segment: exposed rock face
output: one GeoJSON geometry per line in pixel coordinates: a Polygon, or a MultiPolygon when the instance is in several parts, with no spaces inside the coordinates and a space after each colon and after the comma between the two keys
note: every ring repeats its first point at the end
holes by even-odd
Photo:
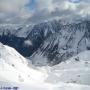
{"type": "Polygon", "coordinates": [[[15,48],[18,52],[22,54],[23,56],[28,57],[34,53],[40,46],[46,38],[47,38],[52,34],[58,31],[58,30],[61,26],[60,22],[55,20],[54,20],[50,22],[46,22],[38,24],[33,26],[29,25],[13,25],[15,26],[11,25],[8,25],[4,26],[6,25],[1,25],[0,28],[0,42],[2,42],[2,43],[10,46],[15,48]],[[30,45],[26,45],[26,41],[31,42],[31,43],[30,45]]]}
{"type": "Polygon", "coordinates": [[[30,57],[30,59],[32,59],[33,64],[40,65],[45,65],[49,64],[50,65],[54,65],[66,60],[71,57],[78,54],[79,53],[83,51],[88,50],[90,49],[90,22],[86,20],[84,21],[76,22],[76,21],[73,23],[63,23],[62,21],[58,20],[55,20],[51,21],[42,23],[32,26],[27,26],[29,27],[24,26],[8,28],[8,29],[5,27],[0,27],[0,41],[3,43],[13,47],[20,53],[24,56],[26,57],[30,57]]]}
{"type": "Polygon", "coordinates": [[[43,64],[41,63],[42,61],[43,60],[47,60],[45,61],[47,65],[48,62],[50,65],[54,65],[60,63],[62,61],[64,61],[73,56],[78,54],[79,53],[83,51],[88,50],[90,49],[90,22],[88,21],[84,21],[76,24],[75,23],[67,25],[62,26],[60,30],[57,31],[59,32],[56,32],[49,37],[45,40],[37,51],[33,54],[31,58],[32,58],[33,63],[37,65],[40,64],[43,64]],[[35,59],[38,58],[37,60],[35,59]],[[43,59],[44,58],[46,59],[43,59]]]}

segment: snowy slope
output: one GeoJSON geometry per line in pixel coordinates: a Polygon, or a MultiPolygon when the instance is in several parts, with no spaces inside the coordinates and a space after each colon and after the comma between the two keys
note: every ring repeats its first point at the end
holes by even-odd
{"type": "Polygon", "coordinates": [[[43,79],[43,73],[39,72],[40,71],[35,70],[31,67],[29,66],[27,60],[23,57],[15,50],[12,48],[8,46],[2,45],[0,42],[0,81],[3,81],[5,78],[5,82],[7,80],[14,82],[19,82],[17,83],[21,82],[26,83],[27,82],[36,81],[41,78],[42,78],[41,83],[43,79]]]}
{"type": "Polygon", "coordinates": [[[2,44],[0,42],[0,89],[3,88],[1,89],[9,88],[9,87],[13,89],[14,87],[18,87],[18,90],[52,90],[49,88],[51,88],[49,84],[43,84],[43,87],[42,84],[46,76],[46,74],[43,74],[43,73],[32,68],[32,66],[28,65],[28,63],[26,59],[20,55],[17,51],[10,47],[2,44]]]}
{"type": "Polygon", "coordinates": [[[18,87],[18,90],[90,90],[89,71],[90,65],[89,60],[90,56],[90,51],[87,51],[78,55],[78,56],[72,58],[66,62],[63,62],[60,64],[49,68],[48,66],[40,68],[38,68],[39,71],[36,70],[31,67],[33,66],[28,65],[28,63],[26,59],[20,55],[17,51],[10,47],[5,45],[2,45],[0,42],[0,88],[2,85],[2,89],[4,87],[9,87],[13,88],[14,87],[18,87]],[[77,77],[78,75],[78,79],[77,77]]]}
{"type": "MultiPolygon", "coordinates": [[[[87,51],[83,52],[79,54],[78,55],[73,57],[66,61],[52,67],[47,66],[41,67],[43,68],[39,67],[38,68],[43,72],[47,72],[48,75],[44,82],[45,83],[49,83],[49,84],[51,88],[48,90],[90,90],[90,78],[89,80],[90,76],[90,51],[87,51]]],[[[46,88],[45,90],[47,90],[46,88]]]]}
{"type": "MultiPolygon", "coordinates": [[[[48,74],[48,78],[47,78],[46,82],[49,82],[55,84],[61,82],[68,83],[72,83],[81,85],[85,85],[88,86],[86,85],[90,86],[90,51],[86,51],[84,52],[83,52],[76,56],[71,58],[72,59],[70,59],[55,66],[49,68],[48,66],[47,70],[48,74]]],[[[46,70],[46,67],[43,68],[46,70]]],[[[87,90],[86,88],[85,90],[87,90]]]]}

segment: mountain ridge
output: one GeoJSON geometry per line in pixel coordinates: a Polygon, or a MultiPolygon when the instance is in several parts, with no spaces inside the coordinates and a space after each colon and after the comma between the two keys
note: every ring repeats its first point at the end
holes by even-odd
{"type": "MultiPolygon", "coordinates": [[[[73,45],[78,43],[79,48],[78,51],[75,50],[74,55],[75,53],[78,54],[80,52],[82,52],[82,50],[86,50],[90,48],[90,44],[89,46],[90,40],[89,41],[90,33],[90,21],[88,20],[80,20],[69,23],[66,23],[60,20],[54,20],[45,22],[32,26],[27,25],[27,28],[25,24],[25,26],[21,26],[16,29],[15,32],[18,31],[17,34],[21,36],[19,37],[15,34],[13,34],[9,32],[8,33],[8,29],[4,30],[7,31],[7,34],[4,34],[4,31],[0,37],[0,41],[5,44],[15,48],[15,49],[20,52],[23,56],[32,58],[35,54],[35,52],[41,52],[37,54],[38,56],[38,57],[42,57],[44,59],[45,56],[46,63],[47,62],[51,63],[51,59],[53,61],[56,54],[57,59],[59,59],[60,60],[58,56],[59,55],[60,57],[60,54],[59,54],[62,50],[59,50],[61,48],[61,44],[59,43],[63,42],[63,39],[64,40],[66,44],[67,45],[63,44],[62,45],[63,51],[65,51],[64,49],[70,48],[71,47],[70,44],[71,43],[73,42],[73,45]],[[83,47],[80,48],[81,43],[83,43],[84,41],[84,45],[86,42],[88,46],[84,47],[84,49],[82,49],[83,47]],[[77,38],[78,36],[77,40],[72,40],[70,39],[75,39],[75,34],[77,38]],[[78,41],[78,39],[81,34],[81,40],[78,41]],[[43,51],[43,55],[38,55],[38,54],[42,53],[43,51]],[[49,43],[46,45],[45,47],[45,43],[49,43]],[[19,34],[22,32],[24,34],[19,34]],[[46,59],[50,59],[48,61],[46,59]],[[59,38],[62,38],[62,41],[61,39],[59,38]],[[45,49],[46,51],[46,52],[44,51],[45,49]],[[56,49],[58,50],[54,50],[55,49],[56,49]],[[27,37],[24,37],[25,36],[27,37]]],[[[11,29],[10,27],[10,31],[12,31],[16,28],[14,26],[14,29],[11,29]]],[[[57,61],[57,63],[55,62],[56,64],[61,62],[62,60],[61,61],[57,61]]],[[[78,47],[76,47],[77,45],[74,47],[73,47],[74,49],[78,48],[78,47]]],[[[69,56],[71,57],[73,55],[69,56]]],[[[33,58],[32,60],[34,62],[33,58]]],[[[72,54],[73,52],[70,53],[72,54]]],[[[63,60],[65,60],[64,58],[63,60]]]]}

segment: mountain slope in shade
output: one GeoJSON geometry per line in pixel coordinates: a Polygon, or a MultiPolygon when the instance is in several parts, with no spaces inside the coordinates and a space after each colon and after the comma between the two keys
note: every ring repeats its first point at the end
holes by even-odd
{"type": "Polygon", "coordinates": [[[12,24],[8,25],[10,24],[6,25],[0,25],[0,42],[2,42],[2,43],[10,46],[14,48],[21,54],[26,57],[32,56],[30,55],[32,54],[39,48],[43,41],[47,38],[53,33],[57,32],[60,27],[61,29],[61,23],[59,21],[53,20],[54,21],[49,22],[51,21],[41,23],[36,25],[19,25],[15,24],[17,25],[12,24]],[[32,44],[27,43],[29,44],[27,44],[24,42],[28,41],[32,43],[32,44]]]}
{"type": "Polygon", "coordinates": [[[1,37],[4,33],[4,35],[10,35],[8,36],[13,35],[19,37],[21,37],[26,38],[31,31],[33,27],[33,25],[27,24],[29,25],[24,24],[26,25],[20,24],[0,24],[0,35],[1,37]]]}
{"type": "Polygon", "coordinates": [[[90,49],[90,21],[86,20],[80,20],[69,23],[65,22],[67,21],[59,20],[51,20],[53,21],[44,22],[36,25],[30,26],[32,25],[14,25],[16,26],[11,25],[7,25],[5,26],[1,25],[0,28],[0,40],[3,44],[8,45],[14,48],[21,54],[25,57],[30,57],[30,59],[34,65],[41,65],[39,66],[46,65],[55,65],[63,61],[68,59],[77,54],[83,51],[88,50],[90,49]]]}
{"type": "Polygon", "coordinates": [[[55,65],[70,58],[75,55],[77,55],[77,54],[86,50],[90,50],[90,29],[89,25],[90,27],[90,22],[88,21],[82,21],[84,22],[75,23],[67,25],[62,26],[62,28],[53,34],[45,40],[44,41],[41,45],[39,49],[30,57],[32,59],[32,63],[36,65],[55,65]]]}

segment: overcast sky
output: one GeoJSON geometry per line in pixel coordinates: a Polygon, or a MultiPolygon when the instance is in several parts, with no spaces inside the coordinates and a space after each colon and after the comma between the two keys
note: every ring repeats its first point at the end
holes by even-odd
{"type": "Polygon", "coordinates": [[[42,22],[49,19],[58,18],[73,18],[86,17],[90,15],[90,0],[0,0],[0,23],[27,23],[25,22],[33,23],[37,23],[42,22]]]}

